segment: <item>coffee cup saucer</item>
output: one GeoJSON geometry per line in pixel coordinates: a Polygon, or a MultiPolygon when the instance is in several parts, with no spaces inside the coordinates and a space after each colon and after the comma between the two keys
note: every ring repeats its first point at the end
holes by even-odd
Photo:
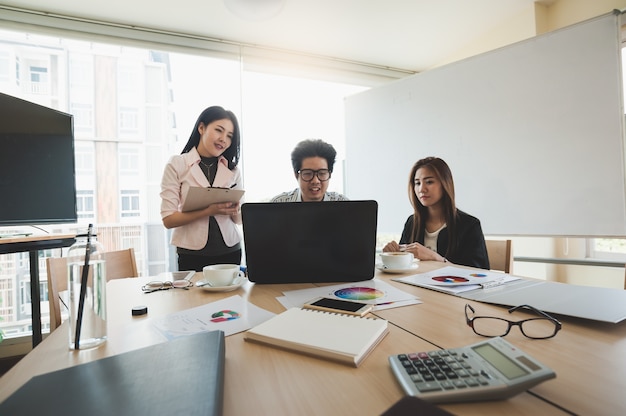
{"type": "Polygon", "coordinates": [[[212,286],[203,280],[196,282],[196,287],[208,292],[226,292],[235,290],[242,286],[245,282],[247,278],[240,276],[235,279],[232,284],[225,286],[212,286]]]}
{"type": "Polygon", "coordinates": [[[402,268],[389,268],[383,264],[382,263],[376,264],[376,269],[383,272],[388,273],[398,274],[410,272],[415,270],[418,269],[419,265],[416,261],[409,266],[410,267],[402,268]]]}

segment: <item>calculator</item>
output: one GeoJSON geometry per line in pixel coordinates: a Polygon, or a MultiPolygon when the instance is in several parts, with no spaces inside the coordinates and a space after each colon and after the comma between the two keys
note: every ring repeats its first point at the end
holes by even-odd
{"type": "Polygon", "coordinates": [[[500,337],[496,337],[485,341],[459,348],[400,354],[390,356],[389,361],[393,373],[407,395],[418,397],[432,403],[446,403],[505,399],[524,391],[542,382],[557,377],[555,372],[500,337]]]}

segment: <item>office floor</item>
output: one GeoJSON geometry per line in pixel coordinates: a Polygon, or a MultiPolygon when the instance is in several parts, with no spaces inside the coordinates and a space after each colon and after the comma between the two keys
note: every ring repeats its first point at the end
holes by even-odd
{"type": "Polygon", "coordinates": [[[24,354],[19,356],[1,358],[0,361],[0,376],[1,376],[5,373],[12,368],[12,366],[16,364],[20,359],[24,357],[24,354]]]}

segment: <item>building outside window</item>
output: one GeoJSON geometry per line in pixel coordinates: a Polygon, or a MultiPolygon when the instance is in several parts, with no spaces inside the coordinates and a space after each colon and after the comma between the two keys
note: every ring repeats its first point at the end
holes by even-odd
{"type": "Polygon", "coordinates": [[[86,220],[95,220],[95,209],[94,192],[91,190],[77,190],[77,214],[79,219],[86,220]]]}
{"type": "Polygon", "coordinates": [[[139,190],[121,190],[121,218],[136,217],[140,216],[140,202],[139,190]]]}
{"type": "Polygon", "coordinates": [[[29,76],[30,84],[30,92],[34,94],[47,94],[49,91],[49,87],[48,68],[41,66],[30,66],[30,78],[29,76]]]}

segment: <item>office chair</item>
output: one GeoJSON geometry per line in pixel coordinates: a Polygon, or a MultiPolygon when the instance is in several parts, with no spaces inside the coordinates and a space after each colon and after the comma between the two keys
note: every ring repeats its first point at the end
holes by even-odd
{"type": "Polygon", "coordinates": [[[493,270],[502,271],[506,273],[513,273],[513,259],[512,240],[485,240],[491,269],[493,270]]]}

